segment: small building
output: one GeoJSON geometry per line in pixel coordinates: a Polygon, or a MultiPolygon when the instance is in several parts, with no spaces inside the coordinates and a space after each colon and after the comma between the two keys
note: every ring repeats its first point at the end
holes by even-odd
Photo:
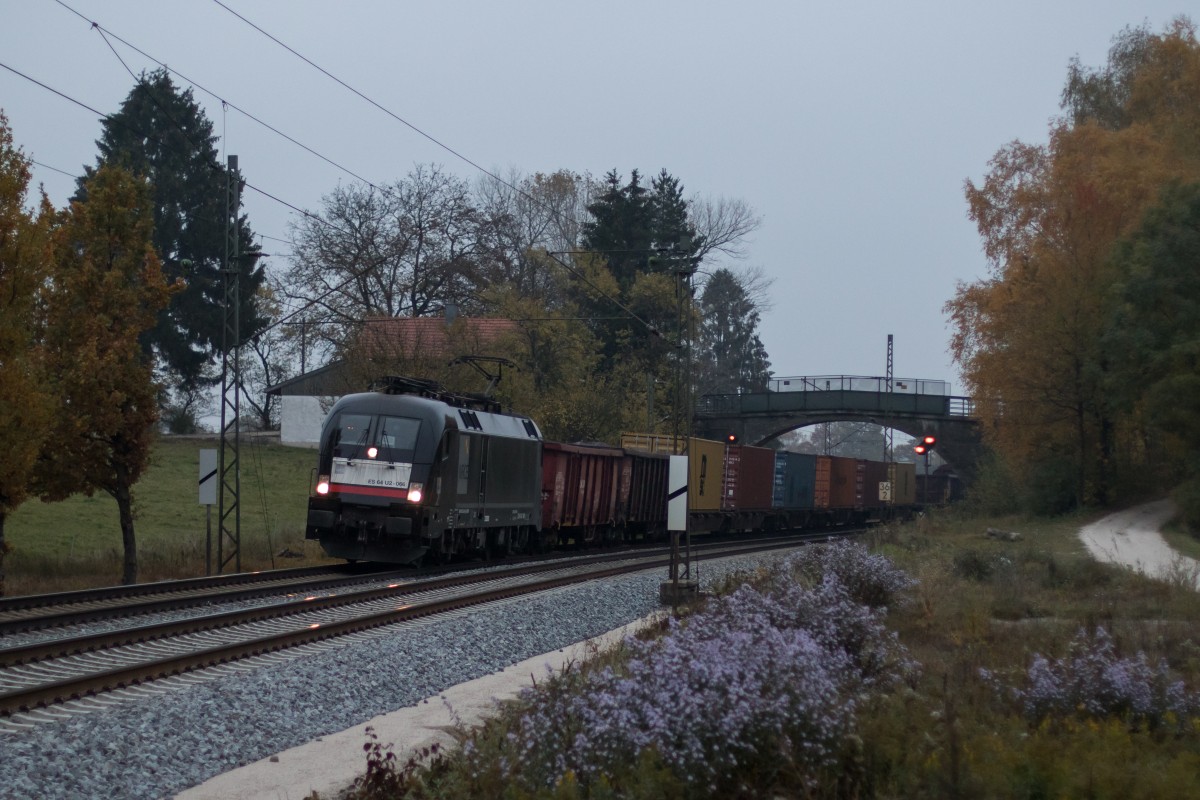
{"type": "Polygon", "coordinates": [[[385,375],[402,375],[440,379],[450,361],[463,355],[482,355],[504,338],[519,332],[519,326],[511,320],[494,318],[463,318],[451,314],[446,317],[376,318],[365,320],[352,358],[340,359],[268,388],[266,394],[280,396],[280,442],[285,445],[317,447],[322,422],[331,407],[341,396],[367,390],[371,381],[385,375]]]}

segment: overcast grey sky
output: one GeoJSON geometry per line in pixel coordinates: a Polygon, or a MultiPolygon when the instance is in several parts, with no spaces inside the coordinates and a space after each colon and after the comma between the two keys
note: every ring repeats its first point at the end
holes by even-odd
{"type": "MultiPolygon", "coordinates": [[[[947,350],[949,332],[941,307],[960,282],[983,277],[986,265],[963,199],[963,180],[982,178],[991,155],[1012,139],[1044,143],[1072,56],[1091,66],[1103,65],[1114,34],[1145,21],[1158,33],[1176,15],[1196,12],[1181,0],[818,3],[796,2],[342,2],[223,0],[234,10],[430,136],[490,170],[608,172],[655,174],[664,167],[691,193],[741,198],[763,217],[745,262],[774,278],[773,306],[760,328],[776,375],[884,374],[887,334],[895,334],[896,376],[947,380],[963,391],[947,350]]],[[[64,0],[71,8],[225,99],[375,183],[397,180],[418,163],[438,163],[466,180],[478,177],[476,169],[329,80],[212,1],[64,0]]],[[[0,62],[104,113],[116,112],[134,81],[100,34],[56,0],[1,0],[0,62]]],[[[194,93],[249,182],[298,207],[317,210],[322,195],[349,178],[198,89],[194,93]]],[[[40,163],[75,174],[96,160],[97,116],[1,68],[0,101],[18,145],[40,163]]],[[[269,252],[285,253],[291,210],[252,191],[244,197],[251,225],[269,252]]],[[[38,165],[34,174],[57,206],[67,202],[74,180],[38,165]]],[[[157,65],[112,39],[116,52],[135,73],[157,65]]]]}

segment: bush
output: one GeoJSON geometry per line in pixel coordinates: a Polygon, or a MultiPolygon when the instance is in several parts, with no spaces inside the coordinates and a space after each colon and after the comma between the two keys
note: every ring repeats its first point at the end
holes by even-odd
{"type": "Polygon", "coordinates": [[[821,776],[837,775],[852,761],[856,713],[863,698],[914,674],[915,666],[883,623],[884,609],[865,606],[855,594],[893,603],[912,582],[886,559],[869,556],[861,546],[807,547],[772,573],[761,591],[747,584],[681,622],[672,620],[664,636],[650,641],[627,640],[628,661],[587,674],[574,672],[553,683],[522,694],[522,710],[511,718],[499,750],[468,741],[463,750],[476,792],[486,786],[505,785],[539,796],[626,796],[621,792],[651,775],[661,787],[673,786],[687,796],[730,796],[789,786],[800,794],[815,790],[821,776]],[[823,577],[811,585],[794,580],[797,574],[812,574],[817,563],[825,566],[823,577]]]}
{"type": "Polygon", "coordinates": [[[1022,490],[1001,458],[989,450],[986,455],[978,462],[975,478],[966,489],[965,506],[975,513],[990,516],[1006,516],[1023,511],[1022,490]]]}
{"type": "Polygon", "coordinates": [[[1188,533],[1194,537],[1200,538],[1200,477],[1191,477],[1178,485],[1171,495],[1179,510],[1180,519],[1188,533]]]}
{"type": "MultiPolygon", "coordinates": [[[[1172,680],[1167,664],[1163,660],[1152,668],[1143,652],[1129,658],[1118,657],[1113,639],[1104,628],[1097,628],[1092,636],[1081,630],[1071,643],[1068,656],[1051,661],[1040,654],[1034,655],[1026,676],[1026,688],[1009,688],[1006,693],[1020,704],[1025,718],[1034,725],[1049,719],[1064,719],[1072,716],[1091,719],[1120,718],[1135,728],[1144,724],[1154,730],[1168,719],[1174,719],[1181,727],[1200,712],[1200,697],[1187,692],[1182,681],[1172,680]]],[[[985,679],[996,680],[985,672],[985,679]]]]}
{"type": "Polygon", "coordinates": [[[805,547],[784,560],[781,569],[783,575],[792,576],[810,585],[821,582],[826,575],[833,574],[846,589],[852,600],[873,608],[882,608],[895,605],[915,585],[915,581],[885,556],[871,553],[865,546],[848,540],[840,540],[834,543],[805,547]]]}
{"type": "Polygon", "coordinates": [[[993,573],[993,567],[992,560],[975,549],[968,549],[957,553],[954,557],[954,572],[957,576],[970,580],[981,582],[989,580],[993,573]]]}

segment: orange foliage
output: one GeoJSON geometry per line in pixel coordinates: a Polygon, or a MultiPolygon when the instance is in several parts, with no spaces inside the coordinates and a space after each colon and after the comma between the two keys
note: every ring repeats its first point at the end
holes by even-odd
{"type": "Polygon", "coordinates": [[[996,153],[982,186],[965,185],[971,218],[977,223],[991,270],[988,280],[960,285],[946,307],[954,329],[950,349],[980,407],[990,444],[1015,468],[1055,460],[1073,465],[1076,503],[1107,500],[1107,465],[1118,426],[1106,401],[1104,381],[1109,359],[1099,343],[1112,303],[1110,290],[1117,277],[1110,258],[1115,242],[1135,230],[1168,181],[1200,179],[1200,147],[1182,158],[1179,119],[1200,117],[1200,57],[1195,41],[1168,36],[1155,40],[1145,76],[1139,72],[1130,102],[1137,109],[1129,126],[1114,131],[1089,121],[1053,126],[1046,147],[1014,142],[996,153]],[[1170,97],[1191,91],[1191,107],[1185,112],[1170,97]],[[1161,75],[1178,65],[1178,79],[1164,84],[1161,75]]]}
{"type": "Polygon", "coordinates": [[[0,113],[0,454],[0,560],[0,596],[4,590],[3,558],[7,550],[3,530],[5,516],[26,498],[30,476],[45,430],[47,396],[45,391],[40,349],[36,345],[36,307],[39,290],[47,273],[46,235],[49,213],[44,201],[41,214],[36,217],[25,208],[30,177],[29,162],[15,146],[6,118],[0,113]]]}
{"type": "Polygon", "coordinates": [[[158,414],[157,395],[151,360],[138,338],[153,326],[158,312],[166,306],[170,294],[151,240],[153,219],[148,186],[120,168],[102,167],[88,180],[87,202],[75,203],[62,216],[53,238],[55,273],[47,304],[46,360],[58,404],[53,416],[50,441],[39,462],[38,489],[44,500],[60,499],[76,492],[105,491],[117,500],[125,549],[125,582],[136,581],[136,549],[134,544],[131,489],[145,467],[158,414]]]}

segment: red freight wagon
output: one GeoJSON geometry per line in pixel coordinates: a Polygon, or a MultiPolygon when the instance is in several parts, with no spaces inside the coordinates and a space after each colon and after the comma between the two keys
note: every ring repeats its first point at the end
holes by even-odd
{"type": "Polygon", "coordinates": [[[724,475],[724,486],[722,505],[723,510],[771,510],[775,473],[775,451],[771,449],[741,445],[727,445],[725,452],[724,475]]]}
{"type": "Polygon", "coordinates": [[[612,529],[623,524],[623,510],[628,502],[630,482],[621,480],[625,459],[622,449],[605,446],[574,445],[545,441],[542,452],[542,527],[557,530],[560,543],[571,538],[577,543],[597,541],[613,534],[612,529]]]}
{"type": "Polygon", "coordinates": [[[626,451],[622,480],[627,481],[630,489],[621,493],[629,495],[625,518],[631,536],[653,535],[665,531],[666,525],[670,456],[665,454],[655,454],[631,451],[626,451]]]}

